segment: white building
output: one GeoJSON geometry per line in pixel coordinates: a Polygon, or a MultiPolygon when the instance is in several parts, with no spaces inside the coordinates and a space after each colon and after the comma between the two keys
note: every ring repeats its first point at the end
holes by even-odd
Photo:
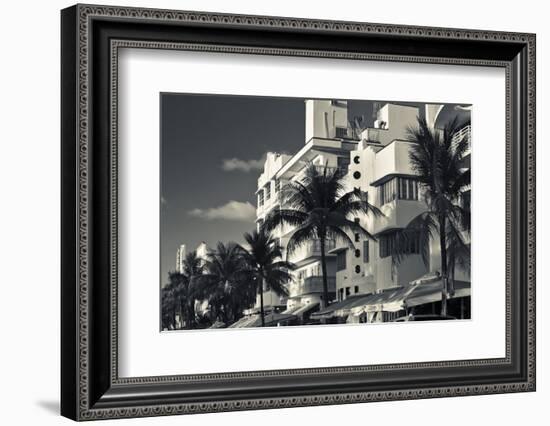
{"type": "MultiPolygon", "coordinates": [[[[305,145],[293,156],[269,153],[262,173],[258,180],[257,225],[261,225],[268,213],[281,206],[281,188],[289,181],[299,179],[308,163],[338,168],[345,174],[348,189],[359,188],[368,194],[368,201],[382,211],[383,217],[361,216],[354,219],[376,237],[377,241],[367,240],[358,234],[350,236],[354,242],[354,248],[349,247],[342,241],[329,241],[327,264],[330,298],[341,303],[353,295],[369,295],[410,288],[409,284],[439,269],[439,255],[437,244],[432,245],[430,266],[426,267],[421,258],[418,245],[412,244],[409,255],[398,265],[392,262],[391,249],[397,230],[403,228],[416,216],[427,208],[409,161],[410,142],[406,141],[408,128],[417,126],[417,117],[423,114],[431,127],[442,128],[452,116],[458,116],[464,123],[469,122],[469,110],[449,105],[426,105],[423,112],[414,106],[385,103],[377,111],[374,126],[363,130],[359,140],[353,138],[348,119],[348,106],[346,101],[306,100],[305,145]]],[[[287,259],[298,265],[294,282],[290,284],[286,312],[299,313],[318,309],[322,295],[322,277],[318,241],[311,241],[287,259]]],[[[275,234],[285,248],[293,229],[275,229],[275,234]]],[[[469,295],[469,276],[463,271],[459,271],[455,279],[468,281],[469,295]]],[[[469,137],[470,125],[462,127],[461,134],[469,137]]],[[[464,158],[465,167],[469,167],[469,151],[464,158]]],[[[266,300],[273,300],[274,296],[266,292],[266,300]]],[[[374,320],[372,314],[367,320],[374,320]]]]}
{"type": "MultiPolygon", "coordinates": [[[[311,162],[318,165],[341,169],[346,174],[350,160],[350,152],[356,148],[357,142],[350,138],[351,133],[348,124],[347,101],[307,100],[305,104],[306,112],[305,144],[294,156],[269,153],[264,166],[264,170],[258,180],[258,188],[257,225],[261,225],[268,214],[274,209],[281,207],[281,189],[287,181],[299,180],[303,175],[306,166],[311,162]]],[[[321,255],[319,241],[313,241],[301,247],[287,259],[299,266],[294,274],[295,280],[289,286],[289,297],[287,303],[287,311],[301,310],[297,314],[305,314],[307,310],[318,308],[322,299],[323,288],[320,257],[321,255]]],[[[336,255],[327,253],[327,263],[329,295],[334,300],[336,292],[336,255]]],[[[285,247],[294,229],[287,228],[277,229],[274,236],[280,239],[281,245],[285,247]]],[[[327,252],[335,247],[335,241],[329,240],[326,248],[327,252]]],[[[275,297],[269,292],[265,292],[265,300],[275,297]]]]}

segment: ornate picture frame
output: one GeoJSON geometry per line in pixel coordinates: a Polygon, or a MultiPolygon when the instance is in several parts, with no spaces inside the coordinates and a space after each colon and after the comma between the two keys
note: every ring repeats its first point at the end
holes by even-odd
{"type": "Polygon", "coordinates": [[[531,391],[535,390],[535,34],[345,22],[87,5],[76,5],[61,12],[62,88],[62,268],[61,301],[62,337],[61,414],[75,420],[85,420],[257,409],[531,391]],[[506,74],[506,231],[506,354],[504,358],[355,366],[328,366],[321,368],[122,378],[118,375],[117,268],[118,249],[117,126],[118,50],[125,47],[155,49],[416,63],[483,66],[503,68],[506,74]]]}

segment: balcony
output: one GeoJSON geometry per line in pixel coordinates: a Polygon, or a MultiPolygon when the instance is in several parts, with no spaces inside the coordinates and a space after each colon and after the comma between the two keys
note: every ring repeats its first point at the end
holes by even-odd
{"type": "Polygon", "coordinates": [[[374,235],[390,229],[406,227],[410,222],[414,218],[427,210],[427,206],[423,200],[409,200],[395,199],[384,204],[380,208],[384,216],[377,217],[374,223],[373,229],[374,235]]]}
{"type": "Polygon", "coordinates": [[[361,135],[362,139],[372,143],[380,143],[382,138],[381,137],[381,132],[382,132],[386,131],[383,129],[371,128],[368,128],[364,129],[361,135]]]}
{"type": "MultiPolygon", "coordinates": [[[[319,258],[321,255],[321,247],[320,240],[314,239],[303,245],[298,248],[292,255],[290,259],[293,262],[299,265],[306,263],[313,258],[319,258]]],[[[335,240],[331,239],[327,239],[325,242],[325,254],[329,257],[329,252],[335,248],[335,240]]]]}
{"type": "MultiPolygon", "coordinates": [[[[316,293],[321,295],[323,292],[323,276],[311,276],[303,279],[298,280],[294,282],[289,285],[289,291],[290,297],[298,297],[303,295],[316,293]]],[[[330,293],[335,293],[336,289],[336,277],[327,277],[328,291],[330,293]]]]}
{"type": "Polygon", "coordinates": [[[374,179],[371,184],[377,186],[393,175],[407,175],[411,176],[417,174],[413,169],[409,160],[409,155],[412,145],[410,142],[398,140],[394,140],[376,153],[374,179]]]}

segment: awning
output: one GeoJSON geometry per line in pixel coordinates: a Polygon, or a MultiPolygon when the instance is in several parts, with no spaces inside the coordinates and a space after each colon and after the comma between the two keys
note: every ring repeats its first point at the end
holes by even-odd
{"type": "MultiPolygon", "coordinates": [[[[257,327],[261,327],[261,319],[260,315],[252,315],[250,316],[241,318],[241,319],[229,326],[229,328],[240,328],[257,327]]],[[[271,313],[264,316],[264,321],[266,326],[271,326],[281,322],[289,321],[297,318],[296,315],[280,313],[271,313]]]]}
{"type": "MultiPolygon", "coordinates": [[[[264,316],[264,321],[266,326],[276,325],[278,323],[282,322],[289,321],[296,318],[296,316],[292,314],[275,313],[271,313],[264,316]]],[[[254,321],[244,326],[248,327],[261,327],[261,320],[260,315],[256,315],[254,321]]]]}
{"type": "MultiPolygon", "coordinates": [[[[335,317],[346,317],[350,315],[360,315],[364,313],[378,312],[382,311],[389,312],[396,312],[409,307],[440,301],[442,289],[442,279],[437,275],[428,275],[416,280],[405,286],[387,289],[380,292],[366,295],[353,295],[342,301],[330,305],[311,315],[311,319],[327,319],[335,317]]],[[[454,292],[450,299],[470,296],[470,282],[460,281],[454,280],[454,292]]]]}
{"type": "Polygon", "coordinates": [[[228,326],[228,328],[240,328],[245,327],[247,323],[252,322],[255,318],[255,316],[245,316],[241,318],[234,323],[228,326]]]}
{"type": "Polygon", "coordinates": [[[348,296],[345,300],[338,302],[332,304],[311,315],[311,319],[328,319],[337,316],[336,312],[341,310],[351,304],[370,296],[364,295],[358,295],[348,296]]]}
{"type": "Polygon", "coordinates": [[[319,306],[319,302],[315,303],[309,303],[299,307],[293,313],[294,315],[299,316],[303,315],[313,309],[319,306]]]}
{"type": "MultiPolygon", "coordinates": [[[[415,283],[402,287],[385,290],[372,296],[371,298],[355,303],[348,307],[348,312],[342,312],[346,315],[360,315],[364,313],[384,311],[387,312],[396,312],[403,309],[416,306],[440,301],[442,292],[442,280],[438,277],[425,281],[416,280],[415,283]]],[[[461,281],[454,280],[454,294],[448,298],[450,299],[470,296],[470,283],[461,281]]]]}
{"type": "Polygon", "coordinates": [[[214,329],[225,328],[226,326],[225,322],[217,321],[208,328],[210,329],[214,329]]]}
{"type": "MultiPolygon", "coordinates": [[[[443,285],[441,278],[428,282],[416,285],[414,289],[406,300],[407,307],[412,307],[428,303],[431,303],[441,301],[443,285]]],[[[449,297],[450,299],[470,296],[471,292],[471,287],[470,282],[460,281],[454,280],[454,293],[449,297]]]]}
{"type": "Polygon", "coordinates": [[[398,287],[387,289],[375,294],[371,295],[371,297],[360,304],[355,304],[350,307],[350,311],[346,314],[360,315],[363,313],[380,311],[395,312],[403,309],[403,303],[406,298],[414,288],[414,286],[398,287]]]}
{"type": "Polygon", "coordinates": [[[285,310],[280,313],[282,314],[292,314],[294,313],[302,307],[301,305],[295,305],[290,308],[288,308],[285,310]]]}

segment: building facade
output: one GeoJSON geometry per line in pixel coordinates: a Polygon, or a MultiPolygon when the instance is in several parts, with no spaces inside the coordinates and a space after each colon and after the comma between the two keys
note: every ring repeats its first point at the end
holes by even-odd
{"type": "MultiPolygon", "coordinates": [[[[422,260],[419,245],[412,242],[406,257],[396,265],[391,255],[397,231],[407,226],[411,220],[427,208],[423,194],[409,161],[411,144],[408,140],[408,129],[417,126],[417,118],[422,115],[433,129],[440,129],[453,117],[458,117],[459,124],[464,123],[457,137],[470,137],[470,109],[447,105],[426,105],[422,107],[378,102],[372,127],[351,128],[347,101],[305,100],[306,117],[304,146],[294,155],[268,153],[263,172],[258,179],[257,200],[257,225],[261,226],[265,218],[273,209],[285,208],[281,192],[286,182],[300,179],[307,165],[311,163],[324,167],[338,168],[344,176],[346,190],[357,188],[368,194],[368,201],[382,212],[381,216],[361,215],[353,219],[375,236],[377,241],[366,239],[359,234],[349,235],[355,246],[350,247],[342,241],[328,241],[327,269],[331,302],[341,302],[353,296],[374,294],[404,287],[440,269],[438,245],[434,243],[430,250],[430,263],[427,267],[422,260]]],[[[289,293],[285,312],[303,312],[307,309],[318,310],[322,300],[322,279],[319,241],[312,241],[288,256],[288,260],[297,265],[293,282],[288,285],[289,293]]],[[[284,227],[273,231],[284,249],[294,229],[284,227]]],[[[468,271],[459,271],[455,278],[469,281],[468,271]]],[[[265,300],[276,300],[281,304],[281,298],[266,291],[265,300]]],[[[470,150],[464,156],[464,168],[469,167],[470,150]]]]}

